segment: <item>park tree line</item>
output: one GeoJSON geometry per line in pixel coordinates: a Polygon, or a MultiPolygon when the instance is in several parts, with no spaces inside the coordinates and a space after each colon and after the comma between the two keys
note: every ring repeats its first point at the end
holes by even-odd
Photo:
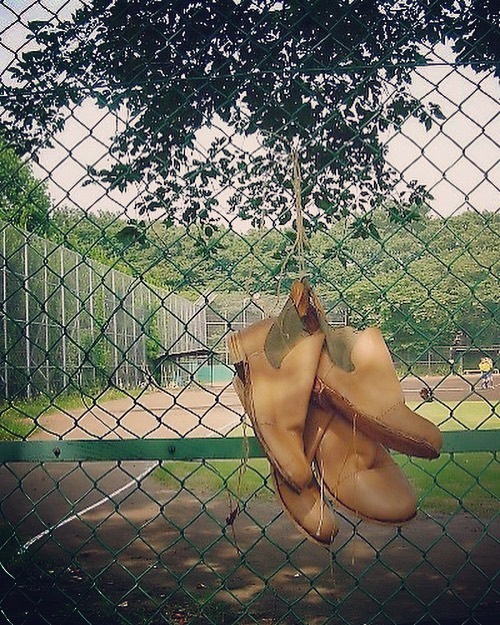
{"type": "MultiPolygon", "coordinates": [[[[329,311],[346,313],[354,326],[376,324],[397,343],[398,349],[416,358],[434,345],[450,345],[461,332],[467,344],[478,347],[498,344],[498,303],[499,299],[498,260],[500,215],[470,211],[446,218],[436,217],[423,206],[414,207],[411,219],[405,219],[412,207],[399,211],[396,205],[372,213],[373,235],[360,237],[348,216],[329,226],[310,231],[306,253],[308,274],[329,311]]],[[[47,190],[10,147],[0,145],[0,218],[48,238],[83,255],[192,299],[213,291],[224,294],[242,293],[242,299],[250,294],[275,295],[279,289],[283,294],[298,271],[293,248],[296,232],[283,226],[261,227],[240,232],[228,226],[173,225],[170,221],[128,220],[113,212],[87,213],[75,208],[51,208],[47,190]]],[[[225,297],[219,297],[212,305],[227,311],[240,304],[225,305],[225,297]]]]}
{"type": "MultiPolygon", "coordinates": [[[[399,348],[415,353],[424,352],[432,345],[450,345],[460,331],[470,345],[483,346],[498,343],[498,304],[500,292],[498,278],[498,239],[500,216],[494,213],[465,212],[445,219],[423,214],[412,225],[395,223],[382,211],[372,216],[378,232],[376,237],[357,238],[344,220],[327,229],[320,229],[310,235],[306,255],[307,271],[326,307],[334,311],[347,311],[351,324],[360,326],[376,324],[397,341],[399,348]]],[[[80,211],[57,210],[51,216],[55,237],[72,249],[167,288],[194,299],[207,292],[277,295],[278,288],[284,293],[298,271],[293,250],[294,232],[281,228],[259,228],[240,233],[228,227],[213,228],[209,237],[196,226],[175,226],[159,222],[144,227],[139,239],[136,230],[140,225],[127,223],[111,213],[83,216],[80,211]]]]}

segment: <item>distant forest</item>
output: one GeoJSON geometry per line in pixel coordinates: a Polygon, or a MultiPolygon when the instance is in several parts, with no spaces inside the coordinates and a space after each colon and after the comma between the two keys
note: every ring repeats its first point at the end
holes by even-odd
{"type": "MultiPolygon", "coordinates": [[[[352,325],[378,324],[390,336],[397,337],[398,347],[425,350],[431,344],[450,345],[459,332],[467,343],[479,346],[498,343],[498,305],[500,290],[498,279],[500,216],[493,213],[466,212],[446,219],[423,216],[411,225],[394,223],[383,214],[373,215],[379,238],[356,239],[342,222],[336,223],[329,231],[318,231],[310,236],[307,257],[308,275],[327,308],[347,311],[352,325]]],[[[297,271],[294,257],[290,253],[294,232],[276,228],[251,230],[241,234],[227,228],[214,229],[208,237],[198,229],[154,223],[147,227],[140,224],[128,224],[114,214],[84,215],[80,211],[58,210],[51,214],[50,237],[85,255],[188,297],[196,298],[207,291],[257,293],[275,295],[279,286],[284,292],[297,271]]]]}

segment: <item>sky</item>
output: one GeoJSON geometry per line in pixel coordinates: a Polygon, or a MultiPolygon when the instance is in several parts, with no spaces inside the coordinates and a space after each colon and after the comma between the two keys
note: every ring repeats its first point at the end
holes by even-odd
{"type": "MultiPolygon", "coordinates": [[[[418,68],[413,73],[411,90],[415,96],[440,105],[446,118],[428,132],[415,120],[407,120],[398,133],[385,136],[388,147],[387,161],[399,172],[404,181],[416,180],[427,187],[435,198],[429,203],[437,215],[446,216],[471,208],[480,211],[497,211],[499,207],[500,174],[499,155],[500,119],[498,113],[500,85],[492,75],[477,74],[469,68],[452,67],[453,56],[448,48],[441,46],[433,51],[432,66],[418,68]]],[[[77,206],[86,211],[107,210],[126,213],[129,218],[135,216],[135,201],[141,188],[137,187],[124,194],[108,191],[105,187],[95,184],[84,186],[87,165],[105,164],[111,134],[123,121],[88,102],[72,112],[64,131],[56,137],[56,148],[40,152],[40,166],[34,170],[37,176],[48,180],[49,191],[56,205],[77,206]]],[[[27,22],[34,19],[48,19],[56,14],[60,20],[68,17],[77,4],[75,0],[0,0],[0,73],[15,60],[16,51],[26,49],[27,22]]],[[[205,150],[204,137],[211,137],[209,132],[198,134],[200,151],[205,150]]]]}

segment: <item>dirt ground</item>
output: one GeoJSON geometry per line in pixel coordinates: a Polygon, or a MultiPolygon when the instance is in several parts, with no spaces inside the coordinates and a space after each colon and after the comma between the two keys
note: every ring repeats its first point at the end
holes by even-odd
{"type": "MultiPolygon", "coordinates": [[[[225,493],[212,497],[164,489],[152,476],[132,492],[124,493],[43,537],[28,548],[29,557],[21,557],[11,567],[18,580],[29,580],[29,588],[17,588],[3,607],[14,624],[38,622],[17,620],[19,616],[58,617],[57,623],[76,604],[93,624],[121,622],[120,615],[137,624],[137,616],[168,615],[171,623],[271,623],[320,625],[326,623],[414,623],[434,619],[439,623],[476,623],[494,625],[500,606],[494,580],[498,574],[500,519],[481,520],[465,513],[430,516],[421,511],[417,518],[400,528],[385,527],[338,514],[341,528],[330,551],[305,541],[274,501],[249,500],[232,525],[225,523],[233,507],[225,493]],[[205,606],[197,621],[195,602],[205,606]]],[[[18,535],[33,536],[39,522],[12,500],[15,510],[6,513],[21,517],[18,535]]],[[[126,465],[123,470],[132,473],[143,467],[126,465]]],[[[47,504],[54,504],[56,493],[49,494],[47,504]]],[[[70,466],[62,480],[72,479],[70,466]]],[[[112,469],[102,464],[100,471],[112,469]]]]}
{"type": "MultiPolygon", "coordinates": [[[[15,529],[15,537],[0,554],[0,621],[14,625],[34,625],[42,622],[99,625],[155,623],[178,625],[252,623],[293,625],[427,623],[496,625],[500,611],[498,580],[500,517],[480,518],[462,511],[447,515],[419,511],[416,518],[400,528],[371,524],[337,510],[341,530],[330,551],[304,540],[274,500],[253,496],[242,502],[232,525],[227,522],[237,502],[225,491],[215,494],[168,489],[154,477],[155,462],[91,463],[14,464],[0,467],[1,510],[4,523],[15,529]]],[[[228,432],[239,423],[241,409],[231,389],[208,389],[190,393],[149,394],[138,401],[122,400],[75,413],[44,418],[42,438],[63,434],[64,438],[205,435],[228,432]]]]}
{"type": "MultiPolygon", "coordinates": [[[[227,435],[241,423],[242,409],[232,385],[223,386],[194,387],[146,391],[137,397],[126,397],[112,401],[89,403],[87,408],[68,412],[59,411],[45,416],[40,420],[40,428],[33,438],[43,439],[62,438],[66,440],[95,438],[108,439],[138,438],[207,437],[223,434],[227,435]]],[[[425,378],[408,377],[403,380],[402,387],[407,401],[420,401],[420,390],[425,386],[435,389],[434,396],[436,401],[485,401],[493,407],[500,399],[500,375],[495,375],[495,388],[479,391],[478,376],[429,377],[425,378]]],[[[486,427],[497,427],[500,418],[497,414],[491,421],[486,427]]]]}

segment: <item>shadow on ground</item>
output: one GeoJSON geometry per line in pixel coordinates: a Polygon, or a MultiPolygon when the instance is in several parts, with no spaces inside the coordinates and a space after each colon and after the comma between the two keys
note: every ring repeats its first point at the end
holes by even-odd
{"type": "MultiPolygon", "coordinates": [[[[304,541],[275,503],[250,499],[235,518],[233,526],[226,523],[234,504],[225,492],[208,497],[163,489],[153,480],[147,480],[155,494],[144,487],[104,510],[99,508],[45,535],[19,556],[20,535],[4,548],[0,606],[7,623],[33,625],[41,622],[102,625],[118,623],[187,625],[249,623],[294,625],[301,623],[312,625],[347,623],[351,625],[397,623],[471,623],[493,625],[499,607],[494,582],[498,567],[498,521],[487,522],[466,514],[428,516],[420,511],[418,517],[401,528],[386,527],[339,516],[341,528],[331,551],[304,541]],[[154,499],[165,502],[160,511],[154,499]]],[[[29,522],[17,526],[25,531],[29,522]]]]}

